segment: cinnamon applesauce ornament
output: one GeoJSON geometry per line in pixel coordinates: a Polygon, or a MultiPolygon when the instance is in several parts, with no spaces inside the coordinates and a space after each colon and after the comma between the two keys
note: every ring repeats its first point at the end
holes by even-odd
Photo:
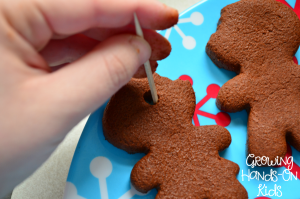
{"type": "Polygon", "coordinates": [[[211,37],[206,47],[206,52],[213,62],[219,67],[236,72],[238,75],[223,85],[217,97],[217,105],[221,110],[229,112],[237,112],[245,109],[249,112],[248,125],[248,140],[247,142],[248,154],[252,154],[256,157],[266,156],[272,161],[279,157],[284,157],[287,151],[286,140],[300,152],[300,67],[293,62],[293,57],[297,51],[300,43],[300,22],[297,16],[290,8],[283,4],[274,0],[241,0],[222,9],[221,16],[217,30],[211,37]]]}
{"type": "Polygon", "coordinates": [[[147,79],[133,79],[113,96],[106,107],[103,118],[103,130],[105,138],[113,145],[130,153],[147,153],[134,167],[131,173],[131,181],[134,187],[139,191],[145,193],[154,188],[158,190],[157,198],[197,198],[201,199],[206,198],[234,198],[238,199],[249,198],[245,189],[236,178],[239,171],[239,165],[220,157],[218,152],[223,150],[229,146],[231,142],[231,137],[229,132],[223,127],[215,125],[211,126],[203,126],[197,127],[192,124],[192,119],[195,108],[195,95],[191,84],[187,81],[180,80],[172,81],[170,79],[154,74],[154,80],[156,85],[158,96],[158,103],[154,105],[150,105],[151,97],[150,90],[147,79]]]}

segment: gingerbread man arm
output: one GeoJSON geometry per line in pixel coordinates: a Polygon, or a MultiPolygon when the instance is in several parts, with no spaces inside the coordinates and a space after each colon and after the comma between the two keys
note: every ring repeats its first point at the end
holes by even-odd
{"type": "Polygon", "coordinates": [[[216,146],[217,151],[221,151],[229,147],[229,146],[231,142],[231,136],[228,130],[218,125],[211,125],[207,126],[195,127],[197,129],[204,131],[206,135],[207,134],[211,136],[208,137],[212,140],[208,141],[211,142],[216,146]]]}
{"type": "Polygon", "coordinates": [[[223,111],[230,112],[237,112],[248,108],[250,102],[249,98],[248,87],[248,81],[246,77],[246,74],[240,74],[227,82],[222,86],[219,92],[216,103],[218,108],[223,111]]]}
{"type": "MultiPolygon", "coordinates": [[[[136,189],[137,190],[143,193],[146,193],[152,189],[157,188],[159,185],[157,178],[155,175],[157,171],[157,166],[153,164],[153,160],[157,158],[155,156],[151,151],[145,156],[136,164],[132,170],[131,175],[131,182],[136,189]]],[[[158,161],[154,161],[155,162],[159,161],[157,160],[158,161]]]]}

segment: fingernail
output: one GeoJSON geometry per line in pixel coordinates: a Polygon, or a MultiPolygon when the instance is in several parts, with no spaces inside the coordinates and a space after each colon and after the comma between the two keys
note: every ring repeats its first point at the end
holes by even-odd
{"type": "Polygon", "coordinates": [[[148,42],[140,37],[136,36],[131,36],[129,40],[130,44],[135,48],[139,58],[139,62],[140,64],[144,64],[150,58],[151,54],[151,48],[148,42]]]}

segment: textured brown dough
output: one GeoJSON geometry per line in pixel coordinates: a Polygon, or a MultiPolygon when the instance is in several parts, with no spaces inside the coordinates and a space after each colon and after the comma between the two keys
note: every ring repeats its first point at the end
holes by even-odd
{"type": "Polygon", "coordinates": [[[206,47],[207,54],[218,67],[236,72],[238,75],[223,85],[217,97],[217,105],[222,111],[236,112],[245,109],[249,112],[248,125],[248,139],[247,143],[248,153],[257,156],[266,156],[273,160],[278,156],[283,158],[287,152],[286,139],[299,151],[300,145],[300,67],[292,61],[300,43],[300,22],[296,14],[289,8],[285,5],[274,0],[241,0],[222,9],[220,21],[216,32],[211,37],[206,47]]]}
{"type": "Polygon", "coordinates": [[[195,107],[195,95],[191,84],[187,81],[177,80],[172,82],[170,79],[154,74],[159,100],[156,105],[150,105],[144,99],[144,95],[147,100],[151,99],[148,82],[147,79],[133,79],[113,96],[109,102],[105,110],[103,120],[103,130],[106,139],[115,146],[130,153],[146,153],[146,156],[141,159],[134,167],[131,174],[131,181],[135,188],[144,193],[154,188],[158,189],[158,193],[156,199],[179,198],[204,199],[244,199],[248,198],[246,190],[239,182],[236,177],[239,171],[238,165],[219,156],[218,152],[226,148],[230,145],[231,139],[230,133],[224,128],[220,126],[205,126],[197,127],[192,125],[192,118],[195,107]]]}

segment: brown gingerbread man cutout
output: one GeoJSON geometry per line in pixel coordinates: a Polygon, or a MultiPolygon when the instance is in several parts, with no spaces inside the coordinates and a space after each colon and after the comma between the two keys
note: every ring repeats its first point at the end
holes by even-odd
{"type": "Polygon", "coordinates": [[[278,156],[283,158],[287,151],[286,140],[299,151],[300,149],[300,67],[293,62],[293,58],[300,44],[300,22],[296,14],[289,8],[285,5],[274,0],[241,0],[222,9],[221,16],[217,30],[211,37],[206,48],[207,53],[213,62],[219,67],[236,72],[238,75],[223,85],[217,97],[217,106],[222,110],[229,112],[236,112],[245,109],[249,112],[248,125],[248,153],[257,156],[266,156],[273,160],[278,156]]]}
{"type": "Polygon", "coordinates": [[[157,104],[153,105],[147,103],[151,98],[149,87],[147,79],[133,79],[113,96],[109,102],[105,110],[103,120],[103,129],[105,137],[111,144],[130,153],[146,153],[146,156],[141,159],[134,167],[131,174],[131,181],[134,187],[139,191],[145,193],[154,188],[159,191],[155,199],[168,198],[183,198],[206,199],[234,198],[239,199],[248,198],[246,190],[239,182],[236,177],[239,171],[238,165],[219,156],[218,152],[228,147],[231,141],[231,137],[229,133],[225,128],[216,125],[212,126],[203,126],[199,127],[193,126],[192,119],[195,108],[195,95],[191,84],[187,81],[177,80],[172,82],[170,79],[154,74],[154,79],[156,84],[159,100],[157,104]]]}

